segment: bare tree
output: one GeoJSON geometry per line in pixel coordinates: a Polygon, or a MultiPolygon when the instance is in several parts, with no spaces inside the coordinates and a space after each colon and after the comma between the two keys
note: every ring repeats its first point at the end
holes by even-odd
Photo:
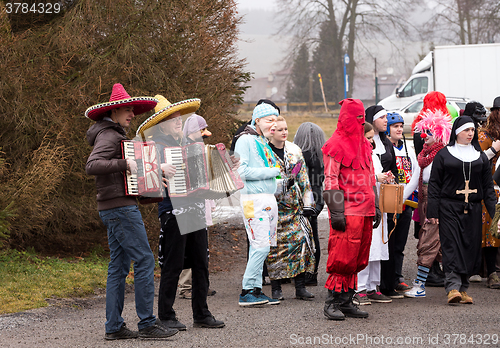
{"type": "Polygon", "coordinates": [[[500,38],[500,1],[496,0],[439,0],[433,2],[435,14],[432,19],[432,25],[435,29],[432,34],[438,39],[459,44],[473,44],[499,42],[500,38]]]}
{"type": "MultiPolygon", "coordinates": [[[[332,70],[325,72],[317,71],[327,78],[331,79],[331,90],[327,90],[327,99],[339,100],[342,98],[343,84],[343,64],[342,60],[345,53],[349,54],[350,62],[347,67],[347,71],[351,78],[349,82],[351,92],[356,64],[355,47],[360,38],[383,40],[387,39],[392,40],[399,37],[411,37],[408,28],[412,26],[407,20],[407,14],[420,3],[420,0],[413,1],[409,0],[393,1],[383,0],[277,0],[280,9],[279,18],[281,25],[279,33],[294,36],[289,48],[293,55],[302,43],[308,43],[316,46],[316,49],[326,49],[331,51],[327,55],[332,60],[328,63],[332,70]]],[[[321,54],[316,50],[315,55],[321,54]]]]}

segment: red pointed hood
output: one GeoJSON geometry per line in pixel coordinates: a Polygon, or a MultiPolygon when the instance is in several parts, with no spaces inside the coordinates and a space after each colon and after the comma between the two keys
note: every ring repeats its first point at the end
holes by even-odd
{"type": "Polygon", "coordinates": [[[368,167],[371,162],[371,145],[364,136],[365,111],[363,104],[360,100],[348,98],[343,100],[339,103],[341,106],[337,128],[330,139],[326,142],[322,149],[323,153],[332,157],[338,162],[347,167],[351,167],[355,169],[368,167]]]}

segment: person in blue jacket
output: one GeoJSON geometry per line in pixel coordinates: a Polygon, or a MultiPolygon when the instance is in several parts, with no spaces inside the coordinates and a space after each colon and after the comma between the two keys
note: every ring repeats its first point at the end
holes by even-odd
{"type": "Polygon", "coordinates": [[[278,210],[277,204],[274,194],[277,190],[277,177],[281,174],[272,150],[268,144],[268,139],[275,128],[278,112],[275,108],[268,104],[260,104],[254,108],[251,124],[247,126],[243,132],[239,134],[235,149],[240,158],[240,165],[238,171],[246,186],[241,191],[240,202],[244,217],[244,223],[250,244],[248,260],[242,283],[242,292],[239,298],[239,305],[246,306],[261,304],[280,304],[279,300],[268,298],[262,291],[262,274],[263,264],[270,250],[270,246],[277,246],[277,232],[278,210]]]}

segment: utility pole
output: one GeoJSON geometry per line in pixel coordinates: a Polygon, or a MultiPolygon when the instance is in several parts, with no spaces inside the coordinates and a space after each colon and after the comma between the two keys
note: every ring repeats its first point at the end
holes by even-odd
{"type": "Polygon", "coordinates": [[[313,78],[311,74],[309,77],[309,111],[312,112],[313,110],[313,78]]]}
{"type": "Polygon", "coordinates": [[[346,66],[349,64],[350,60],[350,59],[347,53],[346,53],[343,58],[343,62],[344,80],[344,99],[348,98],[347,97],[347,93],[349,89],[349,84],[348,77],[346,69],[346,66]]]}
{"type": "Polygon", "coordinates": [[[377,65],[376,58],[374,59],[375,61],[375,104],[378,104],[379,100],[378,87],[378,82],[377,69],[377,65]]]}

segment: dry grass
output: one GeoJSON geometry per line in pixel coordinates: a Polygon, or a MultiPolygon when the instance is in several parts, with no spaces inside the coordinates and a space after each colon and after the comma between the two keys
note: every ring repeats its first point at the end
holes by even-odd
{"type": "MultiPolygon", "coordinates": [[[[286,119],[289,133],[288,140],[292,141],[299,126],[303,123],[307,122],[311,122],[316,124],[322,128],[325,134],[326,139],[330,138],[337,126],[338,116],[338,111],[334,111],[332,116],[322,116],[326,114],[319,113],[301,112],[285,112],[280,115],[286,119]]],[[[237,117],[238,119],[244,121],[251,119],[252,113],[251,111],[243,111],[239,110],[237,117]]]]}

